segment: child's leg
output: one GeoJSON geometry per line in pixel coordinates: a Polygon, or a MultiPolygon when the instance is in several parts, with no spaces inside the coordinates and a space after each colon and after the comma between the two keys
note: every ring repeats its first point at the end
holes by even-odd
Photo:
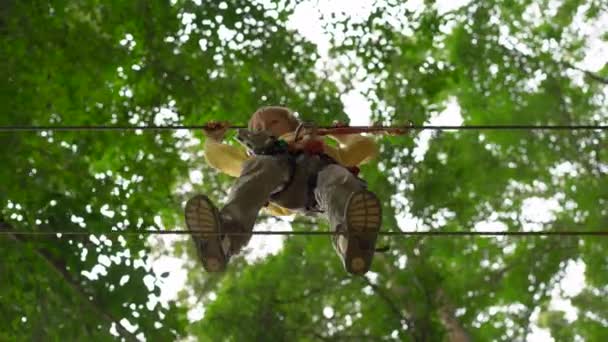
{"type": "Polygon", "coordinates": [[[211,272],[224,270],[230,256],[240,251],[250,240],[253,227],[259,211],[266,203],[271,194],[281,189],[284,184],[289,180],[290,172],[289,164],[286,158],[266,156],[259,156],[246,161],[240,176],[231,189],[227,203],[222,210],[218,211],[210,200],[205,195],[198,195],[190,199],[185,207],[186,222],[190,230],[198,230],[201,234],[194,234],[193,237],[199,256],[202,260],[204,268],[211,272]],[[218,234],[226,232],[241,232],[247,234],[223,237],[218,234]]]}
{"type": "Polygon", "coordinates": [[[367,190],[362,182],[345,168],[334,164],[326,167],[319,172],[315,192],[315,196],[321,209],[325,211],[331,225],[335,230],[345,232],[349,235],[336,235],[332,240],[335,248],[342,260],[347,271],[356,274],[363,274],[369,270],[375,249],[375,244],[381,221],[381,204],[375,195],[367,190]]]}
{"type": "MultiPolygon", "coordinates": [[[[227,225],[233,225],[234,229],[246,232],[252,232],[257,217],[260,210],[268,201],[271,194],[281,190],[284,185],[289,181],[290,175],[290,165],[287,157],[275,156],[258,156],[246,161],[240,176],[232,187],[226,204],[221,211],[222,218],[226,221],[227,225]]],[[[251,234],[246,235],[240,235],[231,237],[231,251],[235,253],[245,246],[251,238],[251,234]]]]}

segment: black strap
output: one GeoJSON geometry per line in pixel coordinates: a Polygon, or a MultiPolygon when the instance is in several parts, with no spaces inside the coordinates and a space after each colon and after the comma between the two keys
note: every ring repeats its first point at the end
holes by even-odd
{"type": "Polygon", "coordinates": [[[314,191],[315,191],[317,185],[318,175],[318,171],[314,174],[309,176],[308,180],[307,181],[307,197],[308,199],[306,207],[307,211],[319,212],[323,212],[320,208],[318,203],[315,197],[314,191]]]}
{"type": "MultiPolygon", "coordinates": [[[[316,200],[314,193],[317,186],[318,172],[310,175],[307,181],[307,197],[308,199],[306,207],[307,211],[322,213],[323,211],[319,206],[319,204],[316,200]]],[[[296,170],[296,158],[304,152],[300,151],[297,152],[291,152],[287,154],[290,169],[289,172],[289,178],[280,189],[270,195],[270,200],[274,200],[278,198],[293,182],[296,170]]],[[[321,153],[317,155],[328,164],[340,164],[330,156],[324,153],[321,153]]]]}
{"type": "Polygon", "coordinates": [[[280,189],[274,192],[270,195],[270,200],[275,199],[284,191],[291,185],[294,179],[296,168],[296,159],[298,154],[290,153],[287,154],[288,157],[289,171],[289,177],[288,179],[283,185],[280,189]]]}

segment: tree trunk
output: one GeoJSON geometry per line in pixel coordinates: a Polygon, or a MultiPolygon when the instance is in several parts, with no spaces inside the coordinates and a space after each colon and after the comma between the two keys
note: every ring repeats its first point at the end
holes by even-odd
{"type": "Polygon", "coordinates": [[[436,291],[436,299],[439,306],[439,316],[441,321],[448,333],[448,340],[451,342],[470,342],[471,340],[470,336],[455,315],[455,309],[453,305],[446,296],[444,291],[441,288],[436,291]]]}

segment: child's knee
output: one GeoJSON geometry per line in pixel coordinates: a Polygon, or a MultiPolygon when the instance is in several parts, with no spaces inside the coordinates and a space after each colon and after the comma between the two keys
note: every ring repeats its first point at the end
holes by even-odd
{"type": "Polygon", "coordinates": [[[318,178],[318,185],[321,186],[333,185],[346,184],[357,184],[359,183],[357,179],[350,171],[343,167],[339,165],[330,165],[325,168],[319,173],[318,178]]]}

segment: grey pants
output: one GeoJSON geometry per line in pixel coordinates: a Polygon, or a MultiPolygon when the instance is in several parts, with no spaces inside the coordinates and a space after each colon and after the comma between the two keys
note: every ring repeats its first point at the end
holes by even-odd
{"type": "MultiPolygon", "coordinates": [[[[342,223],[346,201],[353,192],[365,188],[365,183],[341,165],[333,164],[319,156],[310,156],[302,154],[296,158],[291,182],[288,187],[284,188],[285,184],[289,181],[293,167],[287,155],[265,156],[256,156],[246,162],[240,176],[232,187],[226,204],[221,211],[222,216],[227,222],[234,221],[244,232],[252,232],[259,210],[270,200],[280,206],[307,214],[311,212],[307,206],[312,202],[310,197],[314,196],[319,208],[323,211],[333,228],[342,223]],[[313,194],[309,192],[309,183],[312,177],[316,177],[316,186],[313,194]]],[[[250,241],[251,235],[231,236],[231,253],[237,253],[250,241]]]]}

